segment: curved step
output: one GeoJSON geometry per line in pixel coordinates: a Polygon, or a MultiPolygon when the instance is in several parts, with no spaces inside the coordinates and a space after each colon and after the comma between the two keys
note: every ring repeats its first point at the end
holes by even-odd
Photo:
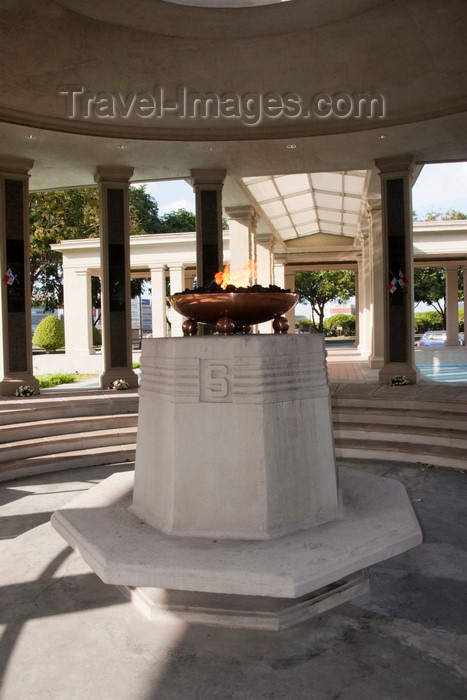
{"type": "Polygon", "coordinates": [[[93,430],[85,432],[47,436],[40,439],[34,439],[20,440],[2,445],[0,452],[0,470],[2,465],[16,460],[35,456],[56,454],[85,449],[91,450],[99,448],[132,442],[136,442],[136,426],[134,427],[125,427],[108,430],[93,430]]]}
{"type": "Polygon", "coordinates": [[[134,461],[137,423],[138,391],[108,392],[52,395],[44,392],[38,397],[0,399],[0,481],[39,473],[89,466],[94,466],[125,461],[134,461]]]}
{"type": "Polygon", "coordinates": [[[114,430],[126,427],[137,427],[137,413],[122,413],[109,415],[90,415],[61,418],[49,418],[32,421],[26,421],[14,424],[0,425],[0,461],[3,446],[13,442],[38,438],[44,438],[56,435],[63,435],[98,430],[114,430]]]}
{"type": "Polygon", "coordinates": [[[433,395],[414,398],[401,392],[388,392],[385,386],[384,395],[375,395],[333,396],[332,401],[333,424],[336,455],[345,458],[362,459],[395,460],[461,469],[467,469],[467,402],[460,399],[433,395]]]}
{"type": "Polygon", "coordinates": [[[50,472],[92,466],[100,466],[125,462],[134,462],[135,456],[135,443],[112,445],[91,449],[84,449],[56,454],[51,454],[19,459],[0,465],[0,481],[6,481],[26,476],[37,475],[50,472]]]}
{"type": "MultiPolygon", "coordinates": [[[[50,471],[135,460],[138,401],[138,392],[117,392],[92,393],[70,396],[59,395],[0,400],[0,481],[50,471]]],[[[332,405],[336,457],[365,460],[372,459],[418,463],[465,470],[467,466],[467,401],[432,397],[415,399],[397,392],[390,396],[332,396],[332,405]]]]}
{"type": "Polygon", "coordinates": [[[127,392],[111,392],[100,394],[96,393],[62,397],[58,396],[49,397],[42,394],[40,396],[25,398],[13,397],[6,399],[0,400],[0,425],[10,425],[22,422],[29,422],[45,420],[51,420],[68,417],[73,418],[81,416],[89,416],[120,413],[138,413],[138,392],[127,392]]]}
{"type": "Polygon", "coordinates": [[[465,449],[423,446],[410,443],[377,442],[357,441],[342,439],[336,439],[335,444],[335,457],[365,460],[375,459],[379,461],[397,461],[422,464],[432,467],[439,467],[452,468],[463,471],[467,469],[467,453],[465,449]]]}
{"type": "Polygon", "coordinates": [[[334,426],[334,435],[335,439],[343,438],[357,440],[375,441],[379,442],[410,443],[424,449],[428,446],[458,447],[465,449],[467,455],[467,435],[465,430],[456,430],[439,427],[435,428],[407,425],[386,425],[377,423],[364,425],[358,424],[336,422],[334,426]]]}

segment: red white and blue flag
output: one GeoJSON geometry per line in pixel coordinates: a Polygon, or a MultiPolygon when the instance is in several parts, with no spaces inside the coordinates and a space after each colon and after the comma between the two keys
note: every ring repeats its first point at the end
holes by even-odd
{"type": "Polygon", "coordinates": [[[3,277],[3,282],[11,286],[14,282],[16,278],[16,275],[14,275],[11,269],[12,268],[8,268],[5,275],[3,277]]]}
{"type": "Polygon", "coordinates": [[[387,286],[387,288],[392,295],[397,289],[403,289],[407,285],[408,281],[401,269],[397,278],[394,276],[391,282],[387,286]]]}

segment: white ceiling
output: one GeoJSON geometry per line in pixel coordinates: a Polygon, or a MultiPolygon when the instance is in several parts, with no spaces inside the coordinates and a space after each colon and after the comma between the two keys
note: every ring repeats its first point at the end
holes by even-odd
{"type": "Polygon", "coordinates": [[[327,234],[353,237],[357,233],[362,200],[365,194],[367,175],[365,170],[307,173],[243,178],[242,181],[252,197],[257,203],[262,214],[284,241],[316,234],[327,234]]]}

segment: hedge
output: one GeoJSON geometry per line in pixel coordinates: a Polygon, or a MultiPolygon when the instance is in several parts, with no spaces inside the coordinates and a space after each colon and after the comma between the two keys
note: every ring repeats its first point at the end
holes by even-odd
{"type": "Polygon", "coordinates": [[[65,341],[64,325],[61,320],[54,316],[46,316],[38,325],[33,336],[33,344],[43,349],[47,353],[53,353],[58,349],[64,347],[65,341]]]}

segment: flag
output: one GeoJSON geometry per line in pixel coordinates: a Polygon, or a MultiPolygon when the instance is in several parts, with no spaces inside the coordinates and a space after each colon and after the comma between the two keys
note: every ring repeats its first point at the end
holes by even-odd
{"type": "Polygon", "coordinates": [[[408,282],[408,281],[401,269],[397,278],[394,276],[390,283],[387,286],[387,288],[392,295],[396,290],[404,288],[408,282]]]}
{"type": "Polygon", "coordinates": [[[3,278],[3,282],[11,286],[14,282],[16,278],[11,269],[12,268],[8,268],[3,278]]]}

